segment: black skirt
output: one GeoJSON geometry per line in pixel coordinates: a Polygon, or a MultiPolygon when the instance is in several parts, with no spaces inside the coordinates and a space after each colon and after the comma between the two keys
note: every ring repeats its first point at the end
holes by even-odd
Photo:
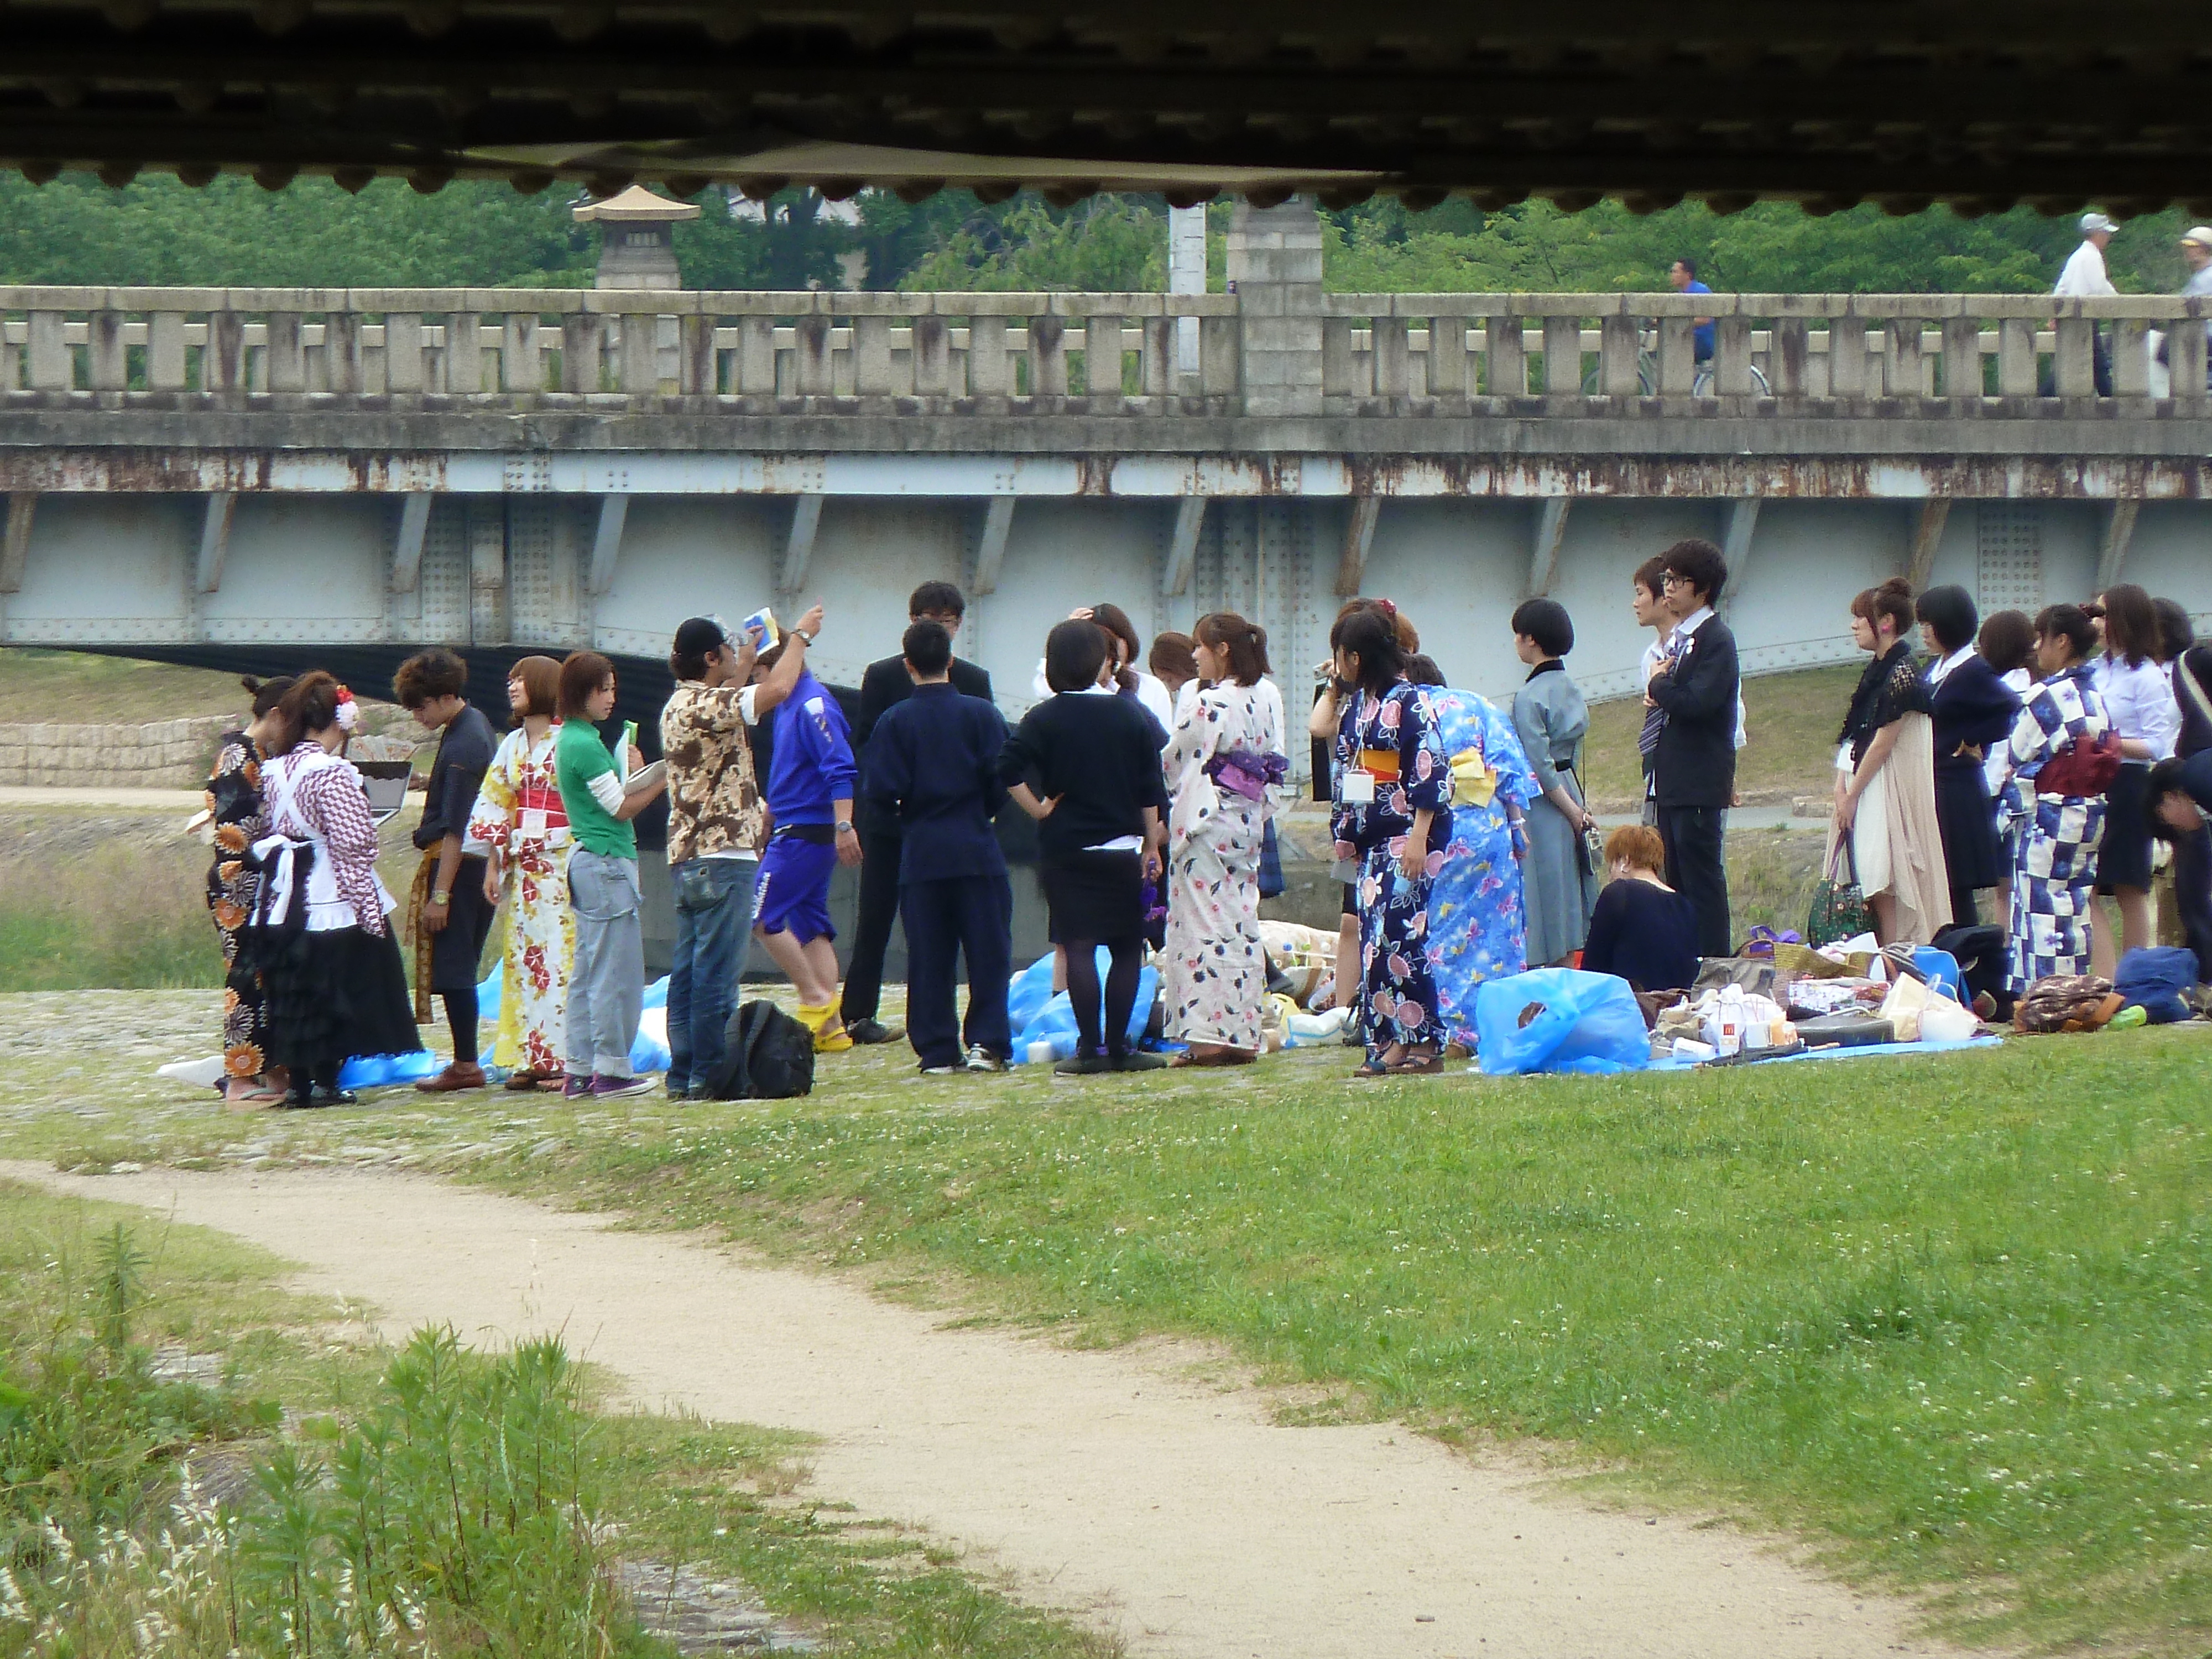
{"type": "Polygon", "coordinates": [[[1141,855],[1134,852],[1085,852],[1065,860],[1045,861],[1039,868],[1048,909],[1050,938],[1055,945],[1073,941],[1101,942],[1125,939],[1143,933],[1145,923],[1141,855]]]}
{"type": "Polygon", "coordinates": [[[1993,823],[1993,812],[1981,766],[1971,761],[1939,761],[1935,772],[1936,805],[1949,884],[1954,891],[1992,888],[2008,879],[2009,873],[1993,823]]]}
{"type": "Polygon", "coordinates": [[[2124,762],[2106,793],[2107,808],[2104,834],[2100,842],[2096,892],[2110,896],[2120,886],[2148,890],[2151,885],[2152,854],[2148,800],[2149,763],[2138,761],[2124,762]]]}
{"type": "Polygon", "coordinates": [[[404,962],[388,921],[381,937],[358,927],[261,937],[257,959],[266,995],[267,1023],[266,1057],[270,1061],[301,1072],[362,1055],[411,1053],[422,1048],[404,962]]]}

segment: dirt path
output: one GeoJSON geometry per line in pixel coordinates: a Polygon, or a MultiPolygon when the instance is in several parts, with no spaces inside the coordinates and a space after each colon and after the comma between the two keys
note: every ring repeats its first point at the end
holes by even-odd
{"type": "Polygon", "coordinates": [[[305,1285],[378,1304],[396,1337],[420,1322],[447,1322],[477,1340],[560,1328],[574,1347],[628,1377],[641,1401],[819,1434],[815,1490],[956,1540],[1012,1572],[1024,1594],[1121,1632],[1134,1655],[1196,1659],[1805,1659],[1945,1651],[1907,1636],[1907,1610],[1819,1579],[1752,1539],[1672,1519],[1603,1513],[1557,1495],[1540,1475],[1504,1462],[1474,1462],[1394,1425],[1276,1428],[1258,1394],[1195,1381],[1158,1353],[1076,1352],[996,1330],[943,1329],[931,1315],[881,1302],[840,1278],[775,1268],[694,1238],[610,1231],[609,1221],[403,1176],[349,1171],[58,1176],[45,1166],[13,1163],[0,1173],[67,1193],[145,1206],[250,1240],[306,1266],[305,1285]]]}

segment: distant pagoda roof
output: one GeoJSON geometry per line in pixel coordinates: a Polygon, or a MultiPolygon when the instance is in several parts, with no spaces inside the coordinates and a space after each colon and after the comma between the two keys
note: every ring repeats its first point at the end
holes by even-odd
{"type": "Polygon", "coordinates": [[[668,222],[697,218],[702,211],[697,204],[665,198],[642,186],[633,185],[609,198],[580,204],[572,210],[575,221],[609,223],[668,222]]]}

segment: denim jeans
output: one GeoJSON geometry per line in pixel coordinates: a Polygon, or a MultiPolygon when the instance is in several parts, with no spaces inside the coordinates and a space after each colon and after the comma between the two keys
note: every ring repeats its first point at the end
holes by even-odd
{"type": "Polygon", "coordinates": [[[571,854],[567,874],[575,928],[574,965],[570,979],[566,1026],[566,1060],[569,1076],[626,1079],[634,1074],[629,1057],[640,1023],[643,977],[639,875],[635,859],[597,854],[579,847],[571,854]]]}
{"type": "Polygon", "coordinates": [[[726,1026],[734,1008],[748,954],[757,863],[752,859],[698,857],[678,864],[672,869],[677,927],[666,1009],[671,1064],[666,1084],[672,1093],[708,1084],[724,1060],[726,1026]]]}

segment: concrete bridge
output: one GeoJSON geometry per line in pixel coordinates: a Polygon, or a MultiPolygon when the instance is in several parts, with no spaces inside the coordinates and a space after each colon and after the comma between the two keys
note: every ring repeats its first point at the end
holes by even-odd
{"type": "Polygon", "coordinates": [[[1965,583],[1988,609],[2079,596],[2124,574],[2212,613],[2204,305],[2195,299],[1935,295],[1324,294],[1317,220],[1298,204],[1237,211],[1227,295],[0,289],[0,641],[248,663],[313,653],[381,660],[419,643],[609,651],[646,697],[676,619],[828,599],[823,668],[842,678],[894,644],[915,582],[951,576],[975,596],[966,643],[1018,707],[1045,628],[1076,603],[1113,599],[1149,631],[1227,606],[1262,619],[1287,683],[1316,659],[1340,595],[1388,592],[1413,610],[1454,680],[1500,691],[1518,679],[1504,618],[1531,592],[1565,601],[1583,634],[1572,665],[1595,695],[1628,690],[1640,646],[1624,604],[1627,572],[1671,538],[1698,532],[1723,542],[1738,574],[1733,617],[1754,672],[1849,658],[1848,598],[1886,574],[1965,583]],[[2112,394],[2097,394],[2092,343],[2101,328],[2113,363],[2112,394]],[[1717,319],[1711,364],[1692,362],[1698,316],[1717,319]]]}

